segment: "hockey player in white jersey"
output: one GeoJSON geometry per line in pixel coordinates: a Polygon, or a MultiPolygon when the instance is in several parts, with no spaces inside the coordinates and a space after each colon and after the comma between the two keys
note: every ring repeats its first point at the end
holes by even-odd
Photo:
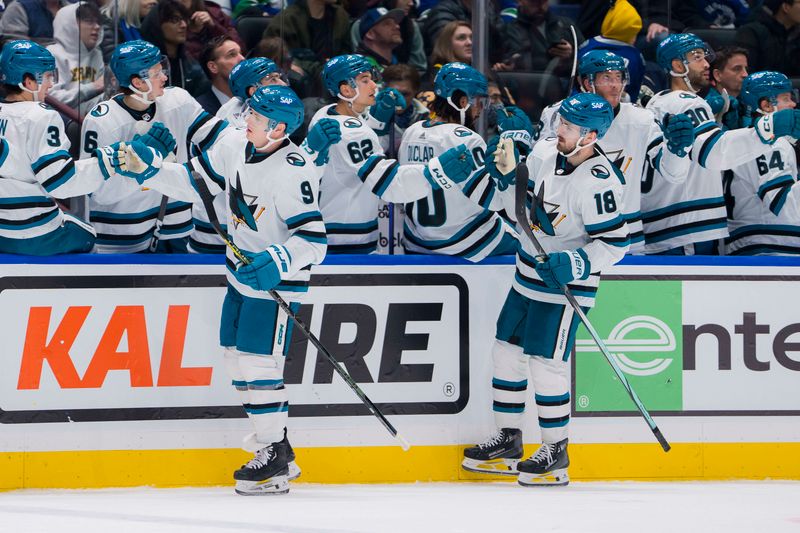
{"type": "MultiPolygon", "coordinates": [[[[177,145],[173,155],[178,162],[185,162],[195,153],[210,148],[228,124],[209,114],[184,89],[166,86],[166,61],[157,47],[146,41],[131,41],[116,46],[110,61],[110,67],[122,88],[122,93],[95,106],[83,122],[81,157],[90,157],[96,146],[115,141],[129,141],[137,134],[147,130],[155,122],[163,123],[175,138],[177,145]]],[[[96,251],[104,253],[130,253],[146,251],[186,252],[186,239],[193,231],[193,206],[188,203],[169,199],[152,190],[143,190],[130,179],[116,178],[108,181],[90,197],[90,220],[97,231],[96,251]]],[[[194,216],[201,221],[193,238],[193,246],[197,252],[222,251],[222,246],[217,239],[209,241],[203,235],[214,236],[201,205],[194,209],[194,216]]]]}
{"type": "MultiPolygon", "coordinates": [[[[725,241],[725,255],[800,255],[800,186],[798,182],[798,167],[795,146],[797,139],[782,137],[776,140],[769,151],[743,165],[723,173],[723,183],[728,212],[728,228],[731,234],[725,241]]],[[[752,74],[743,81],[740,97],[746,107],[748,117],[757,117],[786,109],[795,109],[796,103],[793,99],[793,90],[791,82],[783,73],[764,71],[752,74]]]]}
{"type": "Polygon", "coordinates": [[[0,253],[36,255],[89,252],[94,245],[95,233],[91,226],[64,212],[54,199],[62,199],[84,195],[98,189],[116,170],[114,148],[93,149],[96,159],[74,162],[68,151],[70,146],[60,115],[43,102],[57,78],[55,59],[49,51],[32,41],[16,40],[5,44],[0,55],[0,81],[4,86],[7,97],[0,105],[0,133],[3,148],[0,153],[0,253]]]}
{"type": "Polygon", "coordinates": [[[429,160],[411,165],[400,165],[397,161],[385,157],[383,146],[372,126],[381,129],[386,125],[366,114],[371,106],[394,109],[394,100],[399,93],[392,89],[381,92],[376,103],[377,75],[370,63],[361,55],[341,55],[333,58],[326,63],[322,75],[324,84],[330,94],[337,97],[337,103],[322,107],[309,122],[312,128],[323,118],[334,119],[340,123],[342,139],[329,150],[329,164],[325,166],[320,185],[320,206],[325,222],[329,240],[328,253],[373,253],[378,245],[378,212],[379,198],[389,202],[408,202],[427,196],[433,188],[454,188],[472,172],[473,163],[471,155],[462,144],[429,160]]]}
{"type": "Polygon", "coordinates": [[[657,59],[660,66],[669,72],[671,79],[671,89],[658,93],[648,102],[647,109],[651,110],[660,122],[666,114],[687,113],[695,126],[696,137],[688,153],[693,161],[686,179],[681,182],[671,182],[668,177],[651,166],[646,170],[642,185],[642,216],[645,235],[645,253],[678,255],[713,254],[717,240],[728,236],[726,211],[722,188],[721,171],[739,166],[769,151],[775,138],[787,135],[800,136],[800,120],[796,111],[788,109],[760,117],[752,128],[723,131],[717,124],[708,103],[695,93],[709,85],[709,52],[704,42],[692,33],[671,35],[662,41],[657,48],[657,59]]]}
{"type": "Polygon", "coordinates": [[[216,114],[218,118],[226,120],[236,128],[245,128],[243,117],[247,100],[259,86],[281,85],[286,86],[285,76],[275,62],[265,57],[256,57],[241,61],[231,71],[229,77],[229,85],[233,95],[229,101],[222,105],[216,114]]]}
{"type": "MultiPolygon", "coordinates": [[[[690,117],[685,114],[672,115],[659,126],[651,112],[632,104],[620,101],[628,79],[627,67],[623,58],[605,50],[589,51],[579,59],[577,71],[580,91],[595,93],[608,101],[614,111],[614,119],[608,131],[597,144],[611,161],[623,172],[623,216],[628,224],[631,240],[630,254],[644,252],[644,242],[640,208],[641,202],[641,181],[647,159],[670,181],[682,181],[689,171],[690,161],[685,150],[694,141],[694,131],[690,117]]],[[[542,113],[540,139],[554,136],[557,128],[556,120],[560,102],[545,109],[542,113]]]]}
{"type": "Polygon", "coordinates": [[[266,291],[274,289],[297,311],[302,297],[308,290],[311,266],[321,262],[326,252],[327,238],[318,203],[318,170],[307,150],[292,143],[287,137],[303,122],[303,103],[288,86],[258,87],[250,100],[246,119],[247,129],[230,132],[211,148],[185,165],[164,162],[154,175],[143,181],[150,172],[138,162],[133,165],[145,185],[172,197],[198,202],[205,188],[209,197],[225,191],[229,208],[223,216],[233,243],[251,259],[251,264],[243,266],[229,249],[226,258],[228,287],[222,310],[220,337],[226,366],[254,428],[254,433],[245,437],[245,449],[255,453],[254,458],[234,473],[237,494],[278,494],[288,492],[293,454],[285,436],[288,413],[288,396],[283,380],[283,368],[292,332],[292,323],[266,291]]]}
{"type": "MultiPolygon", "coordinates": [[[[619,261],[629,247],[629,232],[621,211],[622,188],[621,173],[595,144],[611,126],[613,110],[606,100],[596,95],[581,93],[568,98],[560,106],[556,139],[539,140],[526,162],[529,172],[527,197],[532,226],[542,246],[550,252],[546,258],[537,257],[537,251],[527,238],[521,237],[513,283],[497,322],[496,340],[493,349],[493,409],[497,433],[483,443],[465,450],[462,465],[467,470],[484,473],[518,475],[518,483],[527,486],[568,484],[568,426],[570,418],[570,399],[569,358],[579,320],[563,294],[562,287],[568,286],[584,311],[593,306],[601,271],[619,261]],[[532,382],[543,444],[532,457],[523,461],[522,419],[527,397],[529,376],[532,382]]],[[[514,158],[507,162],[509,151],[498,150],[487,155],[487,167],[503,186],[501,194],[509,212],[514,212],[514,158]]]]}
{"type": "Polygon", "coordinates": [[[444,65],[438,72],[434,82],[435,99],[430,105],[435,118],[413,124],[404,132],[400,147],[398,160],[403,164],[423,164],[459,143],[466,144],[475,162],[469,177],[456,188],[434,190],[424,198],[406,205],[406,217],[404,227],[405,249],[410,252],[459,256],[474,262],[489,256],[515,253],[517,236],[512,226],[503,220],[497,213],[504,206],[496,193],[495,184],[483,166],[486,144],[480,136],[470,128],[484,108],[488,87],[486,77],[468,64],[454,62],[444,65]]]}

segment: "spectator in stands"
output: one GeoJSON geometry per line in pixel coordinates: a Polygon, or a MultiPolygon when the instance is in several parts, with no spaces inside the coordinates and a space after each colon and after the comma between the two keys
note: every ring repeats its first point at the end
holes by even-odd
{"type": "Polygon", "coordinates": [[[54,21],[54,36],[57,43],[46,47],[55,57],[59,79],[58,83],[54,85],[49,94],[53,98],[78,111],[81,118],[97,103],[103,99],[105,68],[99,44],[102,38],[101,17],[100,10],[94,2],[81,2],[63,7],[56,15],[54,21]]]}
{"type": "Polygon", "coordinates": [[[395,129],[395,144],[393,148],[395,155],[402,139],[403,132],[412,124],[427,119],[429,115],[429,109],[414,96],[420,91],[421,81],[419,73],[413,66],[405,64],[398,64],[387,67],[382,74],[385,87],[397,89],[402,95],[407,105],[403,110],[396,113],[394,125],[395,129]]]}
{"type": "MultiPolygon", "coordinates": [[[[474,0],[441,0],[420,19],[421,27],[425,44],[426,53],[430,55],[439,34],[450,21],[472,21],[472,7],[474,0]]],[[[490,8],[488,12],[489,16],[489,43],[501,43],[503,25],[495,9],[490,8]]],[[[490,61],[494,62],[500,59],[500,47],[489,48],[490,61]]]]}
{"type": "Polygon", "coordinates": [[[741,47],[724,47],[716,52],[714,59],[711,63],[710,76],[711,85],[704,97],[711,109],[717,122],[728,129],[735,129],[740,127],[740,111],[741,103],[738,99],[743,80],[748,76],[748,64],[747,51],[741,47]]]}
{"type": "Polygon", "coordinates": [[[589,39],[579,47],[579,57],[595,49],[607,50],[625,59],[627,64],[628,72],[628,84],[625,90],[630,97],[631,101],[635,103],[638,99],[640,89],[645,70],[645,62],[640,51],[632,45],[642,27],[642,19],[636,9],[626,0],[617,0],[612,8],[607,13],[601,27],[601,35],[589,39]]]}
{"type": "MultiPolygon", "coordinates": [[[[430,66],[424,82],[425,88],[432,88],[436,76],[443,65],[452,62],[462,62],[470,65],[472,61],[472,31],[470,23],[465,21],[450,21],[442,30],[436,39],[430,59],[430,66]]],[[[429,100],[426,96],[425,101],[429,100]]]]}
{"type": "Polygon", "coordinates": [[[205,111],[212,115],[216,115],[220,107],[234,96],[228,82],[231,70],[244,59],[239,44],[225,36],[221,36],[213,39],[208,43],[201,54],[200,63],[206,76],[211,82],[210,89],[196,98],[205,111]]]}
{"type": "Polygon", "coordinates": [[[53,25],[54,17],[60,8],[69,4],[68,0],[16,0],[8,5],[0,19],[0,36],[6,41],[17,39],[30,39],[43,45],[54,44],[53,34],[54,30],[53,25]]]}
{"type": "Polygon", "coordinates": [[[398,62],[393,50],[403,43],[399,24],[405,16],[402,10],[397,9],[391,10],[381,7],[368,10],[359,20],[360,41],[355,52],[365,57],[380,73],[387,67],[398,62]]]}
{"type": "Polygon", "coordinates": [[[107,2],[100,8],[103,16],[103,38],[101,46],[104,62],[108,63],[115,47],[117,44],[134,40],[138,40],[142,38],[139,28],[143,19],[156,4],[158,0],[116,0],[107,2]],[[115,9],[120,21],[115,33],[113,24],[115,14],[115,9]]]}
{"type": "MultiPolygon", "coordinates": [[[[559,75],[569,74],[572,61],[573,47],[570,26],[574,24],[570,19],[552,14],[549,10],[548,0],[519,0],[518,15],[517,20],[505,28],[503,62],[495,65],[495,70],[552,71],[559,75]]],[[[577,42],[582,43],[584,39],[580,31],[576,28],[577,42]]]]}
{"type": "Polygon", "coordinates": [[[287,45],[285,41],[279,37],[271,37],[262,39],[255,48],[253,52],[253,57],[265,57],[273,60],[284,73],[288,79],[288,84],[302,100],[303,99],[312,96],[313,82],[308,75],[300,66],[295,63],[287,45]]]}
{"type": "MultiPolygon", "coordinates": [[[[422,76],[428,68],[427,57],[425,51],[421,32],[419,26],[411,13],[413,0],[381,0],[378,6],[391,10],[398,9],[403,11],[404,16],[399,23],[402,41],[393,51],[398,63],[410,64],[416,67],[422,76]]],[[[360,20],[355,20],[351,28],[351,37],[353,49],[357,48],[360,42],[360,20]]]]}
{"type": "MultiPolygon", "coordinates": [[[[282,37],[286,40],[295,62],[315,81],[320,79],[323,65],[328,59],[352,51],[349,32],[351,21],[346,10],[334,0],[296,0],[275,17],[264,32],[264,37],[282,37]]],[[[314,88],[322,94],[321,86],[314,88]]]]}
{"type": "Polygon", "coordinates": [[[166,85],[181,87],[195,97],[208,90],[209,83],[198,63],[185,53],[184,47],[186,40],[190,13],[183,4],[175,0],[160,0],[156,8],[151,10],[145,18],[140,29],[144,39],[158,46],[162,53],[167,56],[170,66],[169,79],[166,85]]]}
{"type": "Polygon", "coordinates": [[[221,7],[213,1],[207,0],[179,0],[190,13],[188,24],[188,31],[185,45],[186,53],[195,59],[199,59],[206,45],[214,38],[224,36],[233,41],[243,48],[245,44],[238,34],[229,16],[223,12],[221,7]]]}
{"type": "Polygon", "coordinates": [[[789,32],[800,24],[800,0],[765,0],[761,10],[756,12],[753,21],[739,28],[736,34],[736,44],[748,50],[750,71],[777,71],[790,76],[800,74],[800,62],[792,49],[796,50],[797,41],[790,43],[789,32]]]}
{"type": "Polygon", "coordinates": [[[271,17],[277,15],[281,10],[284,0],[239,0],[233,9],[231,16],[235,21],[241,17],[250,16],[267,16],[271,17]]]}

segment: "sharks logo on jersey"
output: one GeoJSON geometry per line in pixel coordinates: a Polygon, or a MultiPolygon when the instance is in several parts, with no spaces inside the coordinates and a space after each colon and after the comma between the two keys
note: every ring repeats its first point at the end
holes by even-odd
{"type": "Polygon", "coordinates": [[[538,191],[534,197],[531,211],[530,212],[532,229],[541,231],[550,236],[555,236],[555,227],[567,216],[558,212],[560,205],[548,202],[544,200],[545,190],[545,184],[542,182],[538,191]]]}
{"type": "Polygon", "coordinates": [[[457,128],[454,130],[454,134],[458,137],[466,137],[471,135],[472,131],[465,128],[457,128]]]}
{"type": "Polygon", "coordinates": [[[305,159],[299,154],[295,152],[292,152],[286,155],[286,161],[292,165],[298,167],[303,167],[306,163],[305,159]]]}
{"type": "Polygon", "coordinates": [[[234,224],[236,228],[243,223],[249,228],[254,231],[258,230],[256,222],[265,208],[262,208],[256,215],[256,210],[258,206],[256,202],[257,196],[243,194],[240,177],[237,171],[236,182],[235,186],[232,184],[229,196],[229,206],[234,224]]]}
{"type": "Polygon", "coordinates": [[[344,121],[344,126],[348,128],[357,128],[361,127],[361,122],[358,120],[354,118],[348,118],[348,119],[344,121]]]}
{"type": "Polygon", "coordinates": [[[90,112],[91,116],[96,117],[101,117],[105,115],[109,112],[109,106],[104,103],[100,103],[90,112]]]}

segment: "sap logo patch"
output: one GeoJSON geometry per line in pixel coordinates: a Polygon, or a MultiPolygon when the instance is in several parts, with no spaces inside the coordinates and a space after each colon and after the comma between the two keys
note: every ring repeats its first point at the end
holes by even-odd
{"type": "Polygon", "coordinates": [[[593,176],[600,179],[606,179],[611,175],[608,169],[602,165],[596,165],[591,168],[590,172],[593,176]]]}
{"type": "Polygon", "coordinates": [[[472,133],[469,129],[463,128],[457,128],[454,130],[454,134],[458,137],[466,137],[471,135],[472,133]]]}
{"type": "Polygon", "coordinates": [[[105,115],[109,112],[109,106],[104,103],[99,103],[89,114],[94,117],[101,117],[105,115]]]}
{"type": "Polygon", "coordinates": [[[290,164],[297,167],[303,167],[306,163],[305,159],[297,152],[290,152],[286,157],[286,161],[290,164]]]}
{"type": "Polygon", "coordinates": [[[360,127],[362,123],[358,120],[354,118],[349,118],[344,121],[344,126],[348,128],[356,128],[360,127]]]}

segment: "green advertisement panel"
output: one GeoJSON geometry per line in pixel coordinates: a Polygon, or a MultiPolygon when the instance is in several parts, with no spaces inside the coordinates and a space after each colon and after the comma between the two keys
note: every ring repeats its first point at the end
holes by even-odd
{"type": "MultiPolygon", "coordinates": [[[[682,410],[682,281],[610,280],[601,282],[596,305],[587,316],[649,411],[682,410]]],[[[581,325],[576,337],[574,407],[576,412],[629,411],[636,410],[625,389],[585,328],[581,325]]]]}

